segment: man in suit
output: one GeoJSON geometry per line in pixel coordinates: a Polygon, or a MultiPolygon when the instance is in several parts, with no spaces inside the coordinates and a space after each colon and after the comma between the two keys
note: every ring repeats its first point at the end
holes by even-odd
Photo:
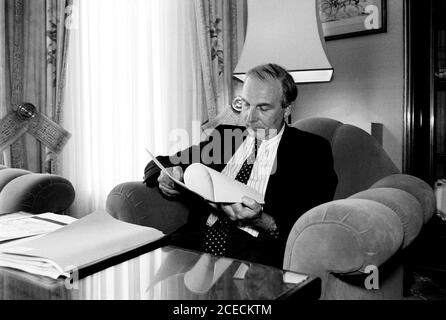
{"type": "Polygon", "coordinates": [[[190,205],[190,214],[188,223],[170,236],[172,244],[219,255],[281,267],[288,234],[298,218],[308,210],[318,205],[332,200],[337,183],[337,177],[333,169],[333,158],[329,142],[318,136],[288,126],[285,122],[297,97],[297,88],[291,75],[279,65],[267,64],[254,68],[247,73],[240,100],[242,108],[242,116],[246,121],[246,128],[226,125],[218,126],[206,141],[180,152],[172,157],[157,157],[177,179],[182,180],[184,171],[192,162],[200,162],[214,169],[254,188],[264,196],[265,201],[264,206],[245,196],[241,203],[218,205],[211,206],[200,199],[185,192],[151,162],[145,169],[145,180],[148,186],[156,184],[167,199],[184,201],[190,205]]]}

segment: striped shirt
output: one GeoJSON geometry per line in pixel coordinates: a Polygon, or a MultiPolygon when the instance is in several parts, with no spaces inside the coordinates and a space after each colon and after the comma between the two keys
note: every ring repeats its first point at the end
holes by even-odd
{"type": "MultiPolygon", "coordinates": [[[[247,185],[251,187],[264,196],[265,196],[266,190],[270,175],[274,173],[275,169],[275,161],[278,148],[285,128],[285,124],[279,133],[275,136],[267,140],[263,140],[257,152],[257,157],[254,163],[252,171],[249,179],[247,185]]],[[[223,170],[222,173],[234,179],[237,175],[246,159],[248,158],[254,148],[255,138],[254,136],[249,135],[237,150],[223,170]]],[[[248,225],[243,227],[239,226],[240,229],[247,232],[255,237],[258,237],[259,232],[248,225]]],[[[208,226],[212,226],[218,219],[216,215],[211,213],[208,218],[207,223],[208,226]]]]}

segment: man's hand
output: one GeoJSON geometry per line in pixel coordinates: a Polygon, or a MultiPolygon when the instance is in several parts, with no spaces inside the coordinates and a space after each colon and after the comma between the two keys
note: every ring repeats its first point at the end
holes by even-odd
{"type": "MultiPolygon", "coordinates": [[[[173,180],[165,173],[162,170],[158,178],[159,188],[163,194],[169,197],[174,197],[180,195],[180,191],[178,189],[177,191],[177,186],[173,180]]],[[[183,171],[181,167],[180,166],[176,166],[174,167],[166,168],[167,171],[174,177],[180,181],[183,181],[183,171]]]]}
{"type": "Polygon", "coordinates": [[[221,208],[224,213],[233,221],[250,220],[257,218],[261,214],[262,210],[262,206],[257,202],[253,199],[248,197],[242,197],[242,203],[236,203],[228,205],[222,205],[221,208]]]}
{"type": "Polygon", "coordinates": [[[277,238],[277,226],[275,221],[273,217],[263,212],[262,206],[257,202],[253,199],[248,197],[242,197],[242,203],[237,203],[229,205],[221,205],[221,210],[233,221],[247,222],[251,223],[256,227],[267,232],[274,238],[277,238]]]}

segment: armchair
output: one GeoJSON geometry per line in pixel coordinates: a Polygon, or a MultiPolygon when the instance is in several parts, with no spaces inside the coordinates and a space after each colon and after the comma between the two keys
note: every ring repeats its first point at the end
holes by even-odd
{"type": "Polygon", "coordinates": [[[70,207],[75,198],[75,192],[71,183],[66,179],[58,175],[44,174],[37,174],[26,170],[9,168],[0,165],[0,214],[23,211],[37,214],[47,212],[61,213],[70,207]]]}
{"type": "MultiPolygon", "coordinates": [[[[334,165],[339,181],[333,201],[323,204],[308,211],[297,220],[288,238],[283,265],[283,269],[317,275],[322,279],[322,290],[321,299],[401,299],[403,288],[403,263],[402,252],[418,235],[422,227],[433,215],[435,204],[435,197],[431,187],[416,177],[401,174],[397,168],[376,140],[364,131],[354,126],[325,118],[309,118],[296,122],[293,126],[305,131],[312,132],[325,138],[331,143],[334,159],[334,165]],[[379,290],[366,289],[365,282],[369,266],[378,268],[379,290]]],[[[109,194],[106,205],[109,213],[116,218],[129,222],[154,227],[169,234],[187,221],[188,209],[179,202],[165,200],[155,188],[149,189],[141,182],[129,182],[116,186],[109,194]]]]}

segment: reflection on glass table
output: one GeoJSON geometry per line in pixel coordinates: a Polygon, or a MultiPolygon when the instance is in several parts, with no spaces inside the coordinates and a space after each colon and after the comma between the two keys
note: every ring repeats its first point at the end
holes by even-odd
{"type": "Polygon", "coordinates": [[[137,257],[95,273],[82,279],[61,279],[57,280],[41,277],[10,269],[0,268],[0,299],[94,299],[121,300],[125,299],[142,300],[267,300],[293,298],[318,299],[320,292],[320,279],[312,276],[290,272],[267,266],[204,254],[175,247],[167,246],[141,255],[137,257]]]}

